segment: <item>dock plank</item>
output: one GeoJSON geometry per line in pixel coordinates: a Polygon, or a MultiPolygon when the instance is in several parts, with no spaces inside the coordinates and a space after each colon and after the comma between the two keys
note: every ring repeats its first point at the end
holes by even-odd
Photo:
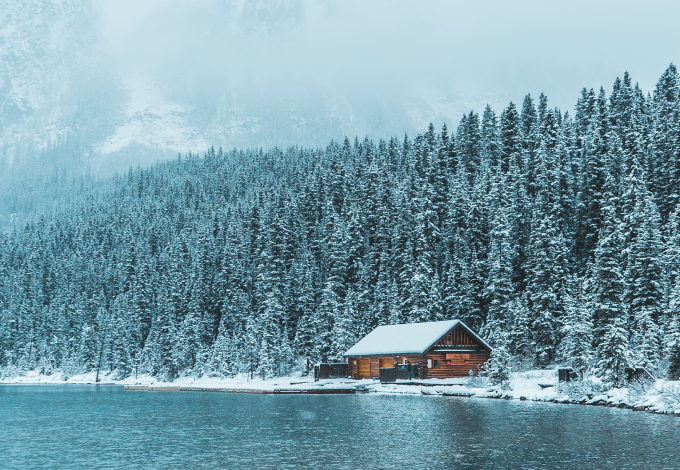
{"type": "Polygon", "coordinates": [[[197,387],[161,386],[148,386],[130,385],[124,387],[124,390],[159,391],[201,392],[212,393],[235,393],[258,394],[353,394],[357,393],[357,388],[291,388],[259,389],[237,388],[219,388],[197,387]]]}

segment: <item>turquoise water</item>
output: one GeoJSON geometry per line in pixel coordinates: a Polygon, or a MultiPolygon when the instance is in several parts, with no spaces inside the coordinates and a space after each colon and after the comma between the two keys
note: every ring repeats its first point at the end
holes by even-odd
{"type": "Polygon", "coordinates": [[[615,468],[680,469],[680,418],[610,408],[451,397],[352,395],[320,396],[256,395],[204,393],[123,391],[121,386],[51,385],[0,385],[0,469],[46,468],[137,468],[190,469],[237,468],[410,469],[485,468],[493,469],[568,468],[594,469],[615,468]]]}

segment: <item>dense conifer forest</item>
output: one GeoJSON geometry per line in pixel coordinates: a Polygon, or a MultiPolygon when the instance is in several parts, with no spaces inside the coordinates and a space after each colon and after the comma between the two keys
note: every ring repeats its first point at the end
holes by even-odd
{"type": "Polygon", "coordinates": [[[642,365],[659,376],[680,377],[680,82],[673,64],[662,74],[652,94],[645,94],[627,74],[614,82],[611,92],[583,88],[573,113],[551,108],[545,95],[510,104],[499,113],[490,108],[464,115],[455,129],[429,127],[424,134],[396,139],[331,142],[325,149],[215,150],[133,170],[84,192],[64,209],[46,214],[0,237],[0,374],[9,375],[37,369],[46,374],[60,370],[67,375],[94,370],[115,371],[120,377],[144,373],[167,379],[187,375],[252,373],[266,378],[306,370],[307,363],[342,360],[344,351],[377,325],[459,318],[495,345],[495,355],[519,368],[570,365],[617,383],[625,366],[642,365]]]}

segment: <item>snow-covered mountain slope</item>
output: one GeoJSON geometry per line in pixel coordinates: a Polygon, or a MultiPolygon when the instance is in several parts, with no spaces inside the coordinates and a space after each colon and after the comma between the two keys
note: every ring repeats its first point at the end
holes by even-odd
{"type": "Polygon", "coordinates": [[[104,64],[106,49],[95,27],[95,13],[88,0],[3,0],[0,12],[0,147],[10,151],[14,145],[30,143],[29,147],[40,149],[55,143],[68,132],[93,125],[88,112],[80,113],[81,109],[93,110],[109,104],[104,102],[117,88],[104,64]]]}
{"type": "Polygon", "coordinates": [[[100,153],[107,154],[121,150],[133,143],[141,143],[153,148],[172,150],[182,150],[194,148],[206,149],[210,145],[204,138],[200,129],[190,127],[189,121],[192,109],[173,102],[163,95],[161,91],[150,82],[143,79],[126,79],[125,88],[129,96],[124,113],[124,117],[113,133],[103,141],[95,146],[95,150],[100,153]]]}
{"type": "Polygon", "coordinates": [[[239,1],[194,0],[190,2],[147,0],[139,3],[126,0],[0,0],[0,177],[5,169],[29,166],[33,172],[37,161],[48,175],[53,165],[81,172],[85,167],[104,174],[181,152],[202,151],[209,147],[325,146],[331,139],[368,135],[373,138],[423,129],[431,121],[445,121],[460,99],[436,92],[405,97],[376,84],[375,70],[349,73],[347,79],[337,76],[343,65],[332,57],[340,52],[308,45],[308,37],[324,37],[314,30],[320,18],[333,27],[331,18],[341,14],[325,2],[307,0],[239,1]]]}

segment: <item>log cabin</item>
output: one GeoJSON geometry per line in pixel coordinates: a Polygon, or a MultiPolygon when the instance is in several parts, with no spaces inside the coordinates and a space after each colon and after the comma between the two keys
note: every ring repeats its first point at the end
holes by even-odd
{"type": "Polygon", "coordinates": [[[402,364],[420,364],[421,378],[446,378],[467,377],[471,370],[478,371],[489,358],[492,350],[489,345],[461,321],[457,320],[379,326],[362,339],[345,353],[348,363],[348,376],[357,379],[380,378],[380,368],[393,368],[395,363],[402,364]]]}

